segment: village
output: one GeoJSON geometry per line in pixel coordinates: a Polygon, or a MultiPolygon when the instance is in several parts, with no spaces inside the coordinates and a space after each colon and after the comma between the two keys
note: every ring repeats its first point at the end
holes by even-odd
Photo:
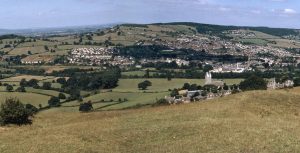
{"type": "MultiPolygon", "coordinates": [[[[180,90],[179,88],[178,94],[171,96],[165,96],[165,100],[167,100],[169,104],[178,104],[196,102],[218,98],[226,96],[237,93],[242,92],[242,91],[238,85],[227,86],[222,80],[215,80],[212,78],[212,74],[211,72],[207,72],[205,76],[205,82],[204,86],[208,87],[204,90],[192,90],[184,89],[180,90]]],[[[268,90],[272,90],[288,88],[293,88],[294,86],[294,81],[289,79],[286,80],[281,83],[277,82],[275,78],[271,78],[273,79],[267,80],[267,88],[268,90]]]]}
{"type": "Polygon", "coordinates": [[[70,64],[87,65],[107,65],[119,66],[124,67],[129,66],[134,64],[134,60],[132,58],[128,58],[116,55],[114,55],[114,48],[108,47],[110,48],[77,48],[72,50],[69,57],[68,56],[68,60],[70,64]]]}

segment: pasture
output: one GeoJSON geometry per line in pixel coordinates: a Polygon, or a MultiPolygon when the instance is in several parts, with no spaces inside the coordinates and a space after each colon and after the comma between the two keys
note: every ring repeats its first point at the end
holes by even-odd
{"type": "Polygon", "coordinates": [[[2,82],[19,82],[23,79],[26,79],[27,81],[33,79],[37,79],[35,80],[41,81],[46,80],[53,79],[56,77],[48,76],[42,76],[26,75],[20,75],[18,76],[7,78],[0,80],[2,82]]]}
{"type": "Polygon", "coordinates": [[[8,98],[15,98],[19,99],[22,103],[27,104],[27,103],[30,104],[35,105],[33,106],[38,107],[40,103],[43,107],[48,105],[48,101],[50,98],[50,96],[44,95],[33,93],[28,93],[10,92],[0,92],[0,103],[2,103],[8,98]]]}
{"type": "MultiPolygon", "coordinates": [[[[103,93],[100,93],[83,99],[84,102],[91,101],[95,110],[116,110],[128,108],[137,106],[150,105],[154,103],[159,99],[164,97],[169,94],[168,92],[150,93],[138,93],[134,92],[130,93],[112,92],[107,92],[103,93]],[[125,98],[128,101],[124,101],[125,98]],[[121,101],[118,100],[120,99],[121,101]]],[[[71,102],[70,102],[62,104],[62,111],[78,111],[79,106],[81,102],[75,101],[71,102]]]]}
{"type": "MultiPolygon", "coordinates": [[[[200,85],[204,85],[204,79],[172,79],[170,82],[166,79],[120,79],[119,86],[115,88],[110,91],[103,91],[97,94],[84,98],[83,102],[91,101],[95,110],[116,110],[128,108],[154,104],[157,100],[169,95],[170,94],[169,89],[180,88],[182,87],[184,83],[196,84],[200,85]],[[148,80],[152,82],[152,86],[148,88],[149,89],[144,91],[137,88],[138,84],[144,80],[148,80]],[[128,101],[124,101],[125,98],[128,101]]],[[[61,110],[64,111],[70,112],[74,111],[78,111],[79,106],[81,102],[75,101],[71,101],[73,102],[63,103],[61,110]]],[[[242,79],[226,79],[225,82],[230,85],[234,84],[238,84],[242,79]]]]}

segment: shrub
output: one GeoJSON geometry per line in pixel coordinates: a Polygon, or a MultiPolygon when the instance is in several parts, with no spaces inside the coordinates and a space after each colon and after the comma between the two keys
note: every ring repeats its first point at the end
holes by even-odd
{"type": "Polygon", "coordinates": [[[6,89],[8,92],[12,92],[13,90],[13,86],[12,85],[8,85],[7,84],[6,89]]]}
{"type": "Polygon", "coordinates": [[[30,104],[26,104],[25,107],[25,108],[31,112],[32,114],[36,114],[38,112],[38,108],[37,108],[34,106],[30,104]]]}
{"type": "Polygon", "coordinates": [[[25,87],[21,86],[17,88],[16,91],[17,92],[26,92],[25,87]]]}
{"type": "Polygon", "coordinates": [[[51,82],[43,82],[42,88],[46,90],[50,90],[52,85],[51,82]]]}
{"type": "Polygon", "coordinates": [[[60,101],[58,97],[51,97],[48,101],[48,105],[51,107],[56,107],[60,106],[60,101]]]}
{"type": "Polygon", "coordinates": [[[79,111],[84,112],[88,112],[94,109],[93,108],[91,101],[89,101],[81,104],[80,103],[79,110],[79,111]]]}
{"type": "Polygon", "coordinates": [[[61,99],[66,99],[66,98],[65,94],[61,93],[59,93],[58,98],[61,99]]]}
{"type": "Polygon", "coordinates": [[[26,124],[31,124],[32,122],[30,118],[31,117],[33,117],[33,115],[32,111],[27,109],[18,99],[10,98],[9,99],[5,99],[7,100],[0,106],[0,118],[1,124],[5,125],[8,124],[15,124],[19,125],[26,124]]]}
{"type": "Polygon", "coordinates": [[[165,99],[164,98],[157,100],[157,102],[153,105],[169,105],[169,102],[165,99]]]}

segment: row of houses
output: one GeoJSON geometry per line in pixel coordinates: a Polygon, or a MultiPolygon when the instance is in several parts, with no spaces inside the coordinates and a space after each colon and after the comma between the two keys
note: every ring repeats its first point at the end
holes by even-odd
{"type": "Polygon", "coordinates": [[[50,63],[54,63],[55,57],[51,55],[30,55],[32,56],[28,56],[22,59],[21,58],[21,63],[24,64],[41,64],[45,63],[49,64],[50,63]]]}
{"type": "Polygon", "coordinates": [[[268,89],[271,90],[277,89],[290,88],[294,87],[294,81],[292,80],[287,80],[281,83],[280,82],[276,82],[276,79],[274,78],[270,80],[267,85],[268,89]]]}

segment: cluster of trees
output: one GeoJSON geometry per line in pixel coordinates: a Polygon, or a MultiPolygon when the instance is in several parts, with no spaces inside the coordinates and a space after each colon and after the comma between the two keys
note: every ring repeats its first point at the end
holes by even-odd
{"type": "Polygon", "coordinates": [[[16,69],[15,73],[23,74],[32,75],[41,75],[41,76],[45,74],[45,70],[44,69],[40,69],[38,68],[32,69],[24,67],[16,67],[18,68],[14,68],[16,69]]]}
{"type": "Polygon", "coordinates": [[[247,57],[242,56],[224,55],[213,55],[208,53],[204,51],[199,52],[192,49],[185,49],[175,50],[171,52],[166,52],[163,50],[169,50],[170,48],[166,46],[156,45],[141,45],[143,46],[138,45],[135,45],[131,46],[121,46],[117,47],[118,53],[118,55],[129,57],[129,56],[133,57],[137,59],[147,58],[147,59],[168,58],[178,58],[190,60],[210,60],[229,61],[234,62],[232,61],[240,62],[247,61],[247,57]]]}
{"type": "Polygon", "coordinates": [[[131,57],[130,56],[138,59],[145,58],[150,59],[154,59],[162,57],[162,54],[159,53],[163,50],[169,49],[168,48],[164,46],[152,45],[148,45],[142,46],[134,45],[136,46],[132,46],[118,47],[118,54],[122,56],[129,57],[131,57]]]}
{"type": "Polygon", "coordinates": [[[76,73],[72,74],[74,75],[69,76],[69,80],[64,77],[57,79],[57,83],[60,83],[62,86],[60,90],[62,92],[69,93],[70,95],[69,100],[73,100],[77,99],[79,100],[82,98],[80,94],[81,89],[82,90],[89,90],[87,91],[102,89],[110,89],[116,87],[121,76],[121,70],[118,68],[112,68],[105,71],[99,72],[92,72],[86,73],[88,72],[76,73]]]}
{"type": "Polygon", "coordinates": [[[262,78],[261,78],[257,76],[253,75],[251,76],[240,83],[240,87],[243,91],[252,90],[266,90],[267,88],[267,81],[262,78]]]}

